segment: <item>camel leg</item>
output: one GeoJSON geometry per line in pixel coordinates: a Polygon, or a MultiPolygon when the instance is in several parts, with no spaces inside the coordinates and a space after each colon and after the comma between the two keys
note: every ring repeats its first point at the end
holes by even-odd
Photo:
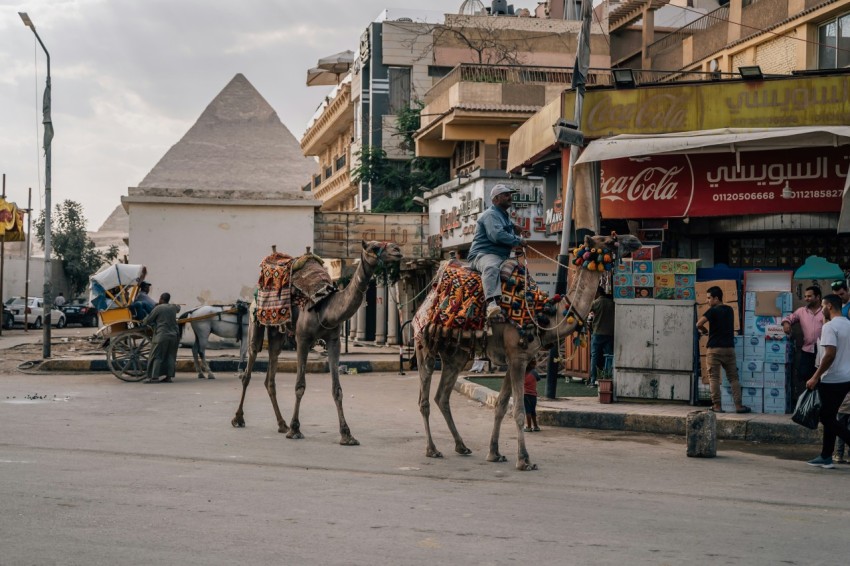
{"type": "Polygon", "coordinates": [[[423,419],[427,441],[426,448],[426,456],[433,458],[443,458],[442,453],[437,450],[432,437],[429,420],[430,416],[430,402],[429,398],[430,394],[431,380],[435,364],[435,356],[417,341],[415,343],[415,352],[420,380],[419,409],[423,419]]]}
{"type": "Polygon", "coordinates": [[[280,411],[277,399],[275,382],[279,355],[282,347],[284,336],[284,331],[280,328],[269,327],[268,331],[269,357],[268,369],[265,382],[265,386],[270,398],[273,408],[278,426],[278,433],[286,433],[290,430],[285,421],[280,411]]]}
{"type": "Polygon", "coordinates": [[[264,327],[258,323],[253,323],[249,329],[248,340],[251,346],[249,355],[245,371],[241,374],[242,389],[242,393],[238,409],[234,417],[231,422],[234,427],[245,427],[243,407],[247,389],[251,379],[252,370],[258,354],[262,349],[264,333],[264,327]]]}
{"type": "Polygon", "coordinates": [[[296,334],[296,346],[297,362],[295,392],[295,405],[290,425],[291,429],[287,437],[293,439],[303,439],[303,435],[300,430],[300,420],[299,416],[300,410],[300,403],[306,388],[306,368],[308,355],[311,345],[311,341],[296,334]]]}
{"type": "Polygon", "coordinates": [[[491,436],[488,457],[485,459],[490,462],[504,462],[508,459],[500,453],[498,448],[501,423],[506,413],[512,390],[510,379],[509,380],[510,370],[504,378],[495,404],[494,417],[494,424],[491,436]]]}
{"type": "Polygon", "coordinates": [[[464,443],[455,425],[450,405],[450,398],[454,385],[461,370],[469,359],[469,355],[463,351],[459,350],[452,356],[442,355],[442,367],[440,379],[434,399],[437,406],[440,410],[456,443],[455,450],[458,454],[468,455],[472,452],[464,443]]]}
{"type": "Polygon", "coordinates": [[[529,455],[526,448],[523,426],[525,420],[524,397],[524,379],[527,360],[524,356],[520,356],[520,359],[515,360],[511,360],[506,381],[510,381],[514,402],[514,415],[517,431],[517,454],[516,469],[522,471],[537,470],[537,465],[530,462],[529,455]]]}
{"type": "Polygon", "coordinates": [[[339,379],[339,371],[338,371],[340,352],[340,342],[338,331],[333,333],[333,336],[327,339],[327,343],[328,361],[330,368],[332,379],[332,394],[337,409],[339,421],[341,439],[340,440],[340,445],[355,446],[361,444],[352,435],[344,416],[343,407],[343,394],[339,379]]]}

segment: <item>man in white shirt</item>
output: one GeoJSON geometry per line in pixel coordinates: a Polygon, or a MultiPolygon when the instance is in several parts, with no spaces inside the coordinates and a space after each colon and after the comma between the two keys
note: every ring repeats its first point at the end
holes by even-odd
{"type": "Polygon", "coordinates": [[[842,302],[838,295],[831,294],[824,297],[822,301],[824,325],[822,329],[819,350],[820,364],[814,374],[806,383],[806,387],[811,390],[817,388],[821,399],[820,421],[824,426],[822,451],[820,456],[806,463],[807,464],[828,469],[834,468],[832,456],[837,436],[850,443],[850,431],[841,427],[836,419],[839,407],[850,390],[850,319],[842,315],[842,302]]]}

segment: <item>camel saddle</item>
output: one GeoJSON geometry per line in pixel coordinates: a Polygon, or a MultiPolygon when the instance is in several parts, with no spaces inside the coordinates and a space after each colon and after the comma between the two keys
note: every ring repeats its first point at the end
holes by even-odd
{"type": "Polygon", "coordinates": [[[263,259],[260,265],[260,273],[257,290],[255,291],[256,307],[255,319],[264,326],[283,326],[291,321],[293,305],[310,307],[317,304],[335,292],[336,288],[324,266],[324,262],[320,257],[310,253],[294,258],[282,253],[276,252],[263,259]]]}
{"type": "MultiPolygon", "coordinates": [[[[432,329],[461,330],[482,330],[486,322],[486,310],[485,299],[480,273],[469,268],[466,264],[456,260],[449,260],[434,284],[434,297],[430,309],[425,315],[422,326],[429,325],[432,329]]],[[[534,279],[516,259],[508,259],[501,266],[502,295],[500,304],[506,321],[515,325],[523,335],[534,332],[537,326],[550,326],[550,318],[556,314],[557,302],[544,291],[540,290],[534,279]]]]}

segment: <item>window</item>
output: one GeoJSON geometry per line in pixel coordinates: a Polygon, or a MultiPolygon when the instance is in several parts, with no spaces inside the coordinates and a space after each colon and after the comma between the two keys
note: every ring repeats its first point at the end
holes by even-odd
{"type": "Polygon", "coordinates": [[[819,26],[818,31],[818,69],[842,68],[850,66],[850,14],[846,14],[819,26]]]}
{"type": "Polygon", "coordinates": [[[464,141],[458,143],[455,148],[453,158],[455,168],[459,168],[471,164],[479,156],[478,141],[464,141]]]}
{"type": "Polygon", "coordinates": [[[505,140],[499,140],[498,143],[499,169],[503,171],[507,170],[508,155],[509,147],[509,141],[505,140]]]}
{"type": "Polygon", "coordinates": [[[394,115],[399,113],[403,109],[409,108],[410,102],[410,68],[406,67],[391,67],[389,70],[389,112],[394,115]]]}

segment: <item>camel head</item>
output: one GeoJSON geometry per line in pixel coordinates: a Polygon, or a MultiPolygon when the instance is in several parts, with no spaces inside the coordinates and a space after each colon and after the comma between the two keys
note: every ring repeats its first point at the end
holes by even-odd
{"type": "Polygon", "coordinates": [[[387,263],[398,263],[404,258],[400,247],[397,243],[385,241],[368,241],[363,240],[362,243],[363,250],[361,254],[363,261],[374,267],[380,262],[387,263]]]}
{"type": "Polygon", "coordinates": [[[629,234],[621,235],[613,234],[605,236],[599,235],[585,237],[585,245],[590,248],[607,249],[614,251],[617,256],[622,257],[641,248],[642,244],[638,238],[629,234]]]}

